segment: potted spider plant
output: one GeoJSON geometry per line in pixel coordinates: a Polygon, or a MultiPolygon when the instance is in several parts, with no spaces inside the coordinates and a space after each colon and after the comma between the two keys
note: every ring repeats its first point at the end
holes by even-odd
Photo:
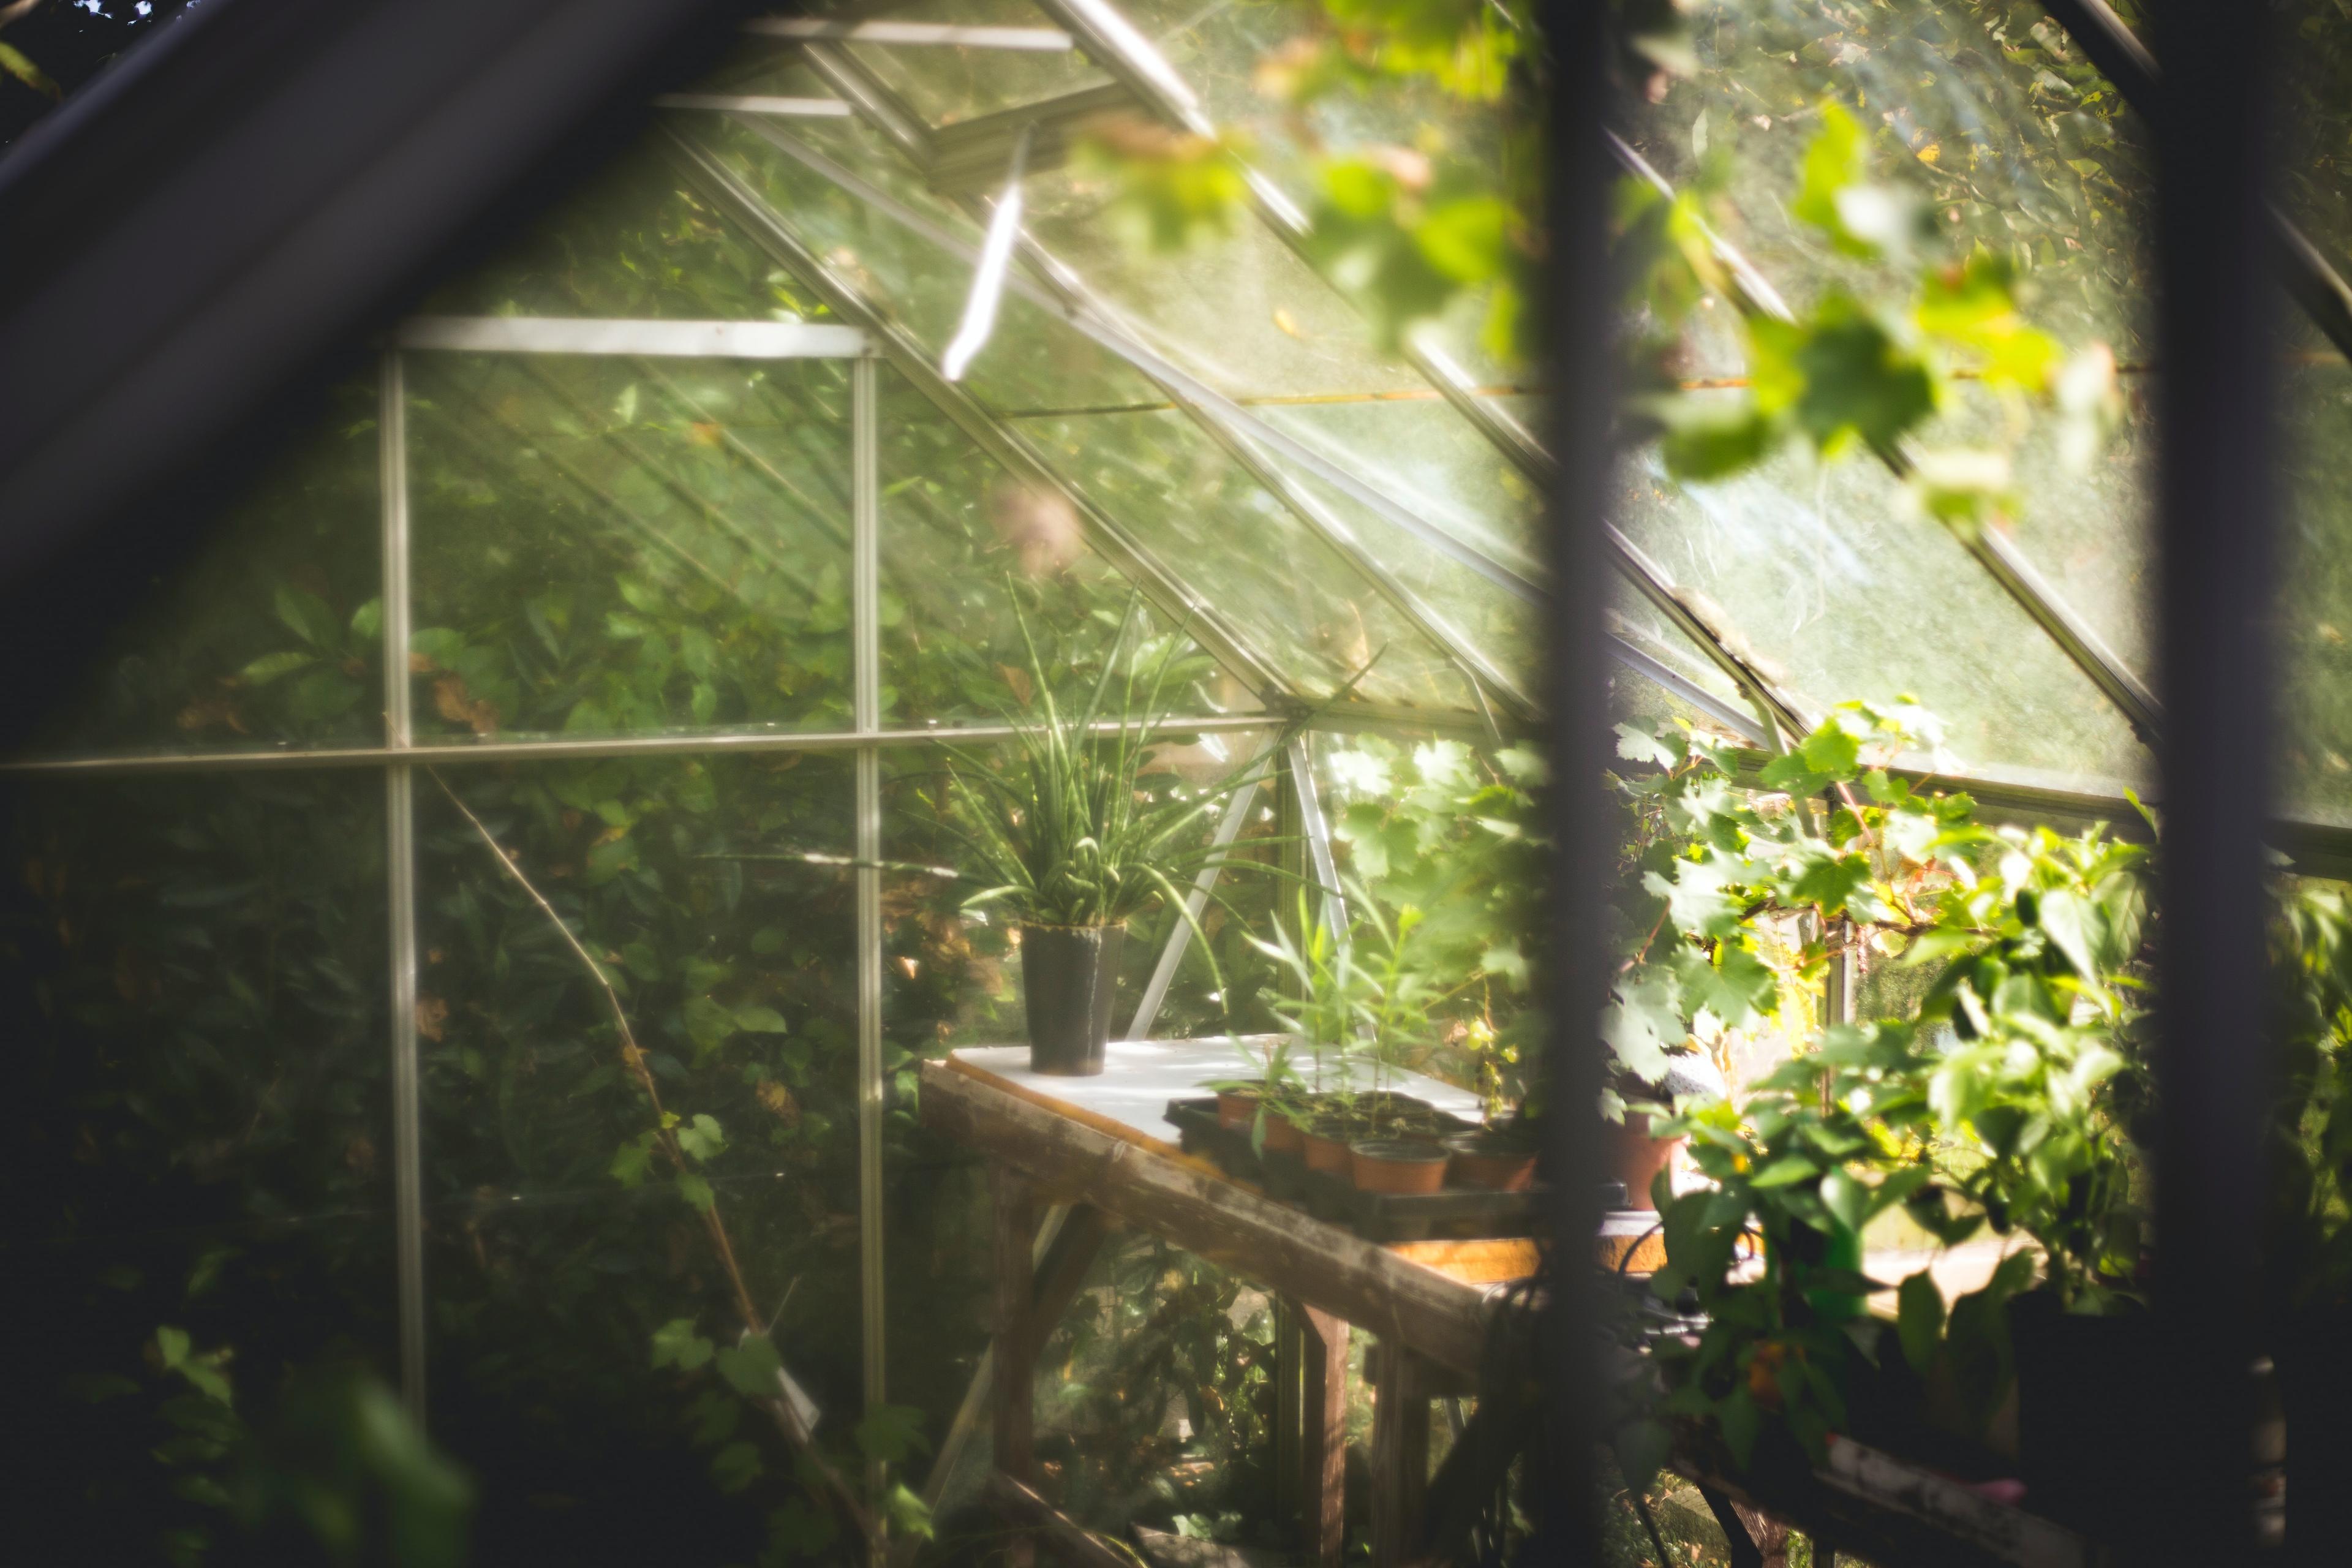
{"type": "Polygon", "coordinates": [[[1155,660],[1139,639],[1129,647],[1139,616],[1131,598],[1099,676],[1075,708],[1058,700],[1017,598],[1015,615],[1029,666],[1030,697],[1024,710],[1006,716],[1014,731],[1015,757],[1001,769],[969,752],[950,751],[948,827],[968,851],[964,877],[983,884],[963,905],[1010,918],[1021,954],[1033,1071],[1056,1076],[1089,1076],[1102,1072],[1127,924],[1164,900],[1188,923],[1215,974],[1215,957],[1179,885],[1230,854],[1202,832],[1243,778],[1240,773],[1204,791],[1145,777],[1169,710],[1166,696],[1181,640],[1171,637],[1155,660]]]}

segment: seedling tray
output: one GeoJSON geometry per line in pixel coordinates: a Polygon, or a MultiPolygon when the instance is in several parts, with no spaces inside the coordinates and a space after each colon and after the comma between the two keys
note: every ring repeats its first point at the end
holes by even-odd
{"type": "MultiPolygon", "coordinates": [[[[1480,1187],[1450,1186],[1436,1194],[1407,1195],[1362,1193],[1344,1177],[1309,1168],[1300,1154],[1287,1151],[1253,1151],[1248,1131],[1221,1126],[1214,1097],[1170,1100],[1164,1119],[1179,1129],[1183,1151],[1211,1160],[1234,1178],[1255,1184],[1273,1198],[1300,1206],[1319,1219],[1340,1226],[1374,1243],[1525,1237],[1536,1232],[1540,1189],[1506,1193],[1480,1187]]],[[[1440,1115],[1447,1131],[1477,1130],[1471,1122],[1440,1115]]]]}

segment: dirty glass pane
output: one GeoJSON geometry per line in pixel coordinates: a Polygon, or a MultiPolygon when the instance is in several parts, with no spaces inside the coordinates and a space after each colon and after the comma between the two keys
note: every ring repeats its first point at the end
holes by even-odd
{"type": "Polygon", "coordinates": [[[715,1357],[742,1335],[744,1302],[766,1321],[785,1371],[814,1404],[825,1453],[853,1452],[861,1383],[855,1090],[856,1006],[849,758],[788,755],[636,760],[450,773],[447,783],[593,953],[615,999],[438,787],[419,780],[419,993],[435,1433],[478,1474],[482,1500],[476,1542],[486,1557],[646,1551],[677,1561],[751,1561],[767,1539],[765,1519],[805,1498],[771,1415],[738,1394],[730,1378],[761,1389],[773,1372],[715,1357]],[[615,998],[689,1164],[681,1172],[652,1141],[656,1116],[616,1029],[615,998]],[[735,1263],[719,1252],[713,1213],[735,1263]]]}
{"type": "Polygon", "coordinates": [[[113,595],[89,616],[112,626],[80,676],[69,680],[26,750],[55,754],[182,750],[228,751],[373,743],[382,740],[378,385],[373,368],[333,385],[312,407],[308,423],[205,528],[189,531],[202,542],[184,556],[160,549],[151,574],[118,573],[107,580],[113,595]]]}
{"type": "Polygon", "coordinates": [[[1037,419],[1026,426],[1052,461],[1196,587],[1310,693],[1328,694],[1369,668],[1356,690],[1365,698],[1421,707],[1467,708],[1474,702],[1460,674],[1363,579],[1182,414],[1167,412],[1037,419]]]}
{"type": "MultiPolygon", "coordinates": [[[[903,46],[852,42],[845,49],[936,126],[1104,84],[1108,78],[1079,50],[1040,51],[953,46],[903,46]]],[[[979,26],[1050,28],[1053,21],[1029,0],[919,0],[917,4],[891,8],[888,19],[979,26]]]]}
{"type": "Polygon", "coordinates": [[[1361,315],[1253,215],[1240,214],[1229,232],[1171,253],[1156,253],[1112,208],[1117,181],[1100,173],[1068,168],[1034,175],[1024,182],[1024,221],[1033,237],[1144,332],[1150,345],[1232,397],[1276,396],[1389,390],[1423,385],[1420,375],[1399,356],[1373,347],[1361,315]]]}
{"type": "MultiPolygon", "coordinates": [[[[585,188],[533,222],[483,265],[445,283],[418,308],[423,314],[752,320],[798,319],[813,310],[770,257],[749,240],[687,181],[658,129],[637,148],[595,176],[585,188]]],[[[679,116],[675,122],[689,127],[697,117],[679,116]]]]}
{"type": "Polygon", "coordinates": [[[2276,654],[2283,679],[2280,705],[2284,745],[2276,795],[2288,810],[2339,816],[2352,811],[2352,560],[2347,557],[2352,529],[2352,371],[2337,363],[2298,367],[2286,381],[2288,450],[2276,654]]]}
{"type": "Polygon", "coordinates": [[[1614,516],[1634,543],[1706,602],[1769,677],[1815,710],[1849,699],[1913,696],[1945,720],[1950,751],[1967,765],[2030,768],[2084,780],[2142,782],[2152,764],[2121,717],[2055,646],[1944,530],[1917,516],[1883,466],[1859,459],[1820,465],[1791,454],[1727,483],[1678,485],[1667,478],[1652,449],[1621,464],[1614,516]]]}
{"type": "MultiPolygon", "coordinates": [[[[1016,482],[904,380],[892,374],[883,378],[880,417],[883,714],[886,727],[952,720],[998,721],[1019,710],[1030,668],[1021,632],[1023,616],[1047,668],[1096,668],[1131,606],[1139,621],[1130,637],[1160,637],[1166,623],[1136,599],[1132,586],[1089,547],[1078,513],[1060,493],[1016,482]]],[[[1255,700],[1231,674],[1194,658],[1169,688],[1163,705],[1186,713],[1210,713],[1255,706],[1255,700]]]]}
{"type": "Polygon", "coordinates": [[[410,354],[415,713],[419,738],[531,733],[604,735],[691,728],[841,729],[849,725],[849,464],[845,366],[820,361],[636,361],[548,355],[410,354]]]}
{"type": "Polygon", "coordinates": [[[2329,0],[2292,0],[2282,8],[2282,32],[2293,41],[2278,52],[2279,198],[2284,208],[2340,273],[2352,262],[2352,184],[2346,175],[2352,163],[2352,32],[2347,32],[2341,8],[2329,0]]]}
{"type": "MultiPolygon", "coordinates": [[[[1752,705],[1736,682],[1711,658],[1665,617],[1621,574],[1612,574],[1606,615],[1610,635],[1747,716],[1752,714],[1752,705]]],[[[1612,681],[1630,676],[1621,661],[1612,658],[1612,681]]]]}
{"type": "MultiPolygon", "coordinates": [[[[972,263],[934,244],[873,203],[834,184],[751,132],[727,121],[698,133],[757,188],[790,231],[936,354],[952,340],[969,298],[972,263]]],[[[1150,385],[1113,356],[1009,290],[1003,299],[994,333],[968,372],[969,386],[982,401],[999,410],[1124,405],[1154,398],[1150,385]]],[[[966,217],[910,184],[904,160],[872,133],[844,121],[817,121],[826,138],[822,150],[976,252],[982,231],[966,217]]],[[[774,134],[806,142],[802,128],[794,125],[774,134]]]]}
{"type": "Polygon", "coordinates": [[[1667,83],[1658,103],[1627,100],[1620,106],[1632,142],[1667,179],[1685,185],[1706,174],[1719,192],[1715,207],[1726,234],[1799,308],[1840,284],[1853,288],[1864,274],[1831,253],[1789,210],[1822,101],[1837,100],[1873,131],[1882,162],[1937,206],[1950,237],[1963,247],[1979,243],[2012,259],[2030,289],[2031,316],[2068,343],[2105,340],[2126,361],[2142,354],[2153,291],[2146,266],[2155,185],[2147,130],[2032,0],[1951,5],[1906,0],[1864,6],[1819,0],[1701,0],[1688,14],[1700,69],[1693,79],[1667,83]]]}
{"type": "Polygon", "coordinates": [[[11,781],[1,793],[7,873],[0,910],[0,980],[13,1071],[5,1120],[12,1217],[0,1263],[26,1357],[8,1383],[11,1425],[41,1436],[14,1447],[16,1530],[24,1540],[73,1541],[91,1561],[160,1562],[173,1531],[222,1541],[234,1530],[204,1489],[234,1483],[234,1461],[206,1441],[246,1422],[266,1433],[289,1386],[349,1365],[396,1383],[382,778],[370,773],[136,780],[11,781]],[[187,1364],[226,1375],[235,1412],[158,1351],[159,1339],[187,1364]]]}

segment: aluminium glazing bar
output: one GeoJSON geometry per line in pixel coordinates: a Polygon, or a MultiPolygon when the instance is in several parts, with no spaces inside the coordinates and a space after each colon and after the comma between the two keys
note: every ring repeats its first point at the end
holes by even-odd
{"type": "Polygon", "coordinates": [[[827,323],[740,321],[638,321],[593,318],[428,317],[410,317],[394,331],[394,342],[402,349],[499,353],[732,359],[855,358],[867,351],[864,335],[854,327],[827,323]]]}
{"type": "MultiPolygon", "coordinates": [[[[887,1401],[884,1216],[883,929],[880,903],[881,818],[880,750],[870,739],[880,733],[879,481],[876,363],[866,356],[851,364],[852,536],[853,718],[859,734],[869,739],[855,754],[858,1021],[857,1089],[863,1395],[866,1411],[878,1410],[887,1401]]],[[[882,1461],[868,1457],[868,1496],[881,1496],[882,1461]]]]}
{"type": "Polygon", "coordinates": [[[1024,52],[1067,53],[1075,45],[1069,34],[1051,28],[961,25],[883,20],[855,21],[797,17],[762,17],[744,22],[742,30],[751,35],[798,42],[829,40],[902,47],[950,47],[1024,52]]]}
{"type": "MultiPolygon", "coordinates": [[[[2091,626],[2072,610],[1999,529],[1980,528],[1953,535],[2003,591],[2011,596],[2126,718],[2145,744],[2155,745],[2161,727],[2161,710],[2151,689],[2091,626]]],[[[1769,281],[1727,241],[1709,229],[1706,231],[1710,248],[1733,279],[1734,301],[1743,311],[1781,321],[1794,321],[1793,311],[1769,281]]],[[[1612,133],[1608,142],[1619,164],[1670,198],[1674,189],[1635,150],[1612,133]]],[[[1908,478],[1915,465],[1908,451],[1899,447],[1874,444],[1871,450],[1898,478],[1908,478]]]]}
{"type": "Polygon", "coordinates": [[[379,437],[382,524],[382,617],[385,746],[386,866],[395,1279],[401,1388],[407,1415],[422,1429],[426,1416],[426,1359],[424,1280],[419,1073],[416,1010],[415,857],[414,840],[414,765],[399,759],[413,742],[408,650],[411,614],[409,589],[409,518],[404,380],[400,353],[385,352],[381,361],[379,437]]]}
{"type": "Polygon", "coordinates": [[[1346,900],[1337,868],[1331,831],[1322,807],[1314,766],[1310,735],[1300,732],[1287,742],[1288,770],[1313,876],[1322,894],[1322,916],[1327,928],[1337,940],[1345,942],[1347,930],[1346,900]]]}
{"type": "Polygon", "coordinates": [[[685,92],[658,95],[652,101],[654,108],[681,110],[764,114],[790,118],[845,118],[853,112],[851,107],[839,100],[801,97],[685,92]]]}
{"type": "Polygon", "coordinates": [[[865,328],[883,354],[928,400],[1014,477],[1061,496],[1072,506],[1098,552],[1164,616],[1196,639],[1210,655],[1270,706],[1295,710],[1300,696],[1268,658],[1251,646],[1206,599],[1192,590],[1081,490],[1065,479],[1026,440],[983,408],[963,389],[940,378],[923,349],[881,316],[845,278],[807,248],[757,193],[708,151],[685,139],[672,136],[688,174],[763,246],[823,295],[832,309],[865,328]]]}

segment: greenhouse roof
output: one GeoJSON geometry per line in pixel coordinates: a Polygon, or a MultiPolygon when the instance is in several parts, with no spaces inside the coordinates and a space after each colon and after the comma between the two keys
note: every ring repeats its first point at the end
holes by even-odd
{"type": "MultiPolygon", "coordinates": [[[[759,17],[694,90],[661,93],[647,155],[666,161],[634,216],[614,204],[565,219],[572,246],[650,216],[662,182],[681,182],[730,231],[703,247],[702,307],[713,318],[776,316],[768,290],[713,282],[752,253],[782,268],[814,314],[847,325],[989,460],[1073,509],[1091,546],[1267,708],[1507,731],[1537,721],[1546,572],[1535,529],[1549,470],[1544,391],[1486,356],[1463,310],[1385,348],[1307,256],[1302,162],[1311,139],[1378,142],[1433,121],[1456,147],[1480,146],[1495,127],[1462,106],[1363,97],[1331,101],[1311,127],[1267,115],[1249,72],[1297,20],[1282,6],[1003,0],[862,9],[840,20],[759,17]],[[1134,247],[1075,147],[1085,129],[1121,116],[1196,134],[1244,128],[1253,223],[1172,257],[1134,247]],[[993,335],[961,381],[940,374],[1016,157],[1024,219],[993,335]]],[[[6,476],[21,559],[51,526],[107,508],[228,433],[265,395],[362,326],[603,106],[680,81],[712,37],[708,16],[617,3],[550,23],[534,5],[383,7],[337,30],[263,0],[226,0],[0,163],[0,181],[59,243],[14,251],[4,348],[6,476]],[[182,147],[120,222],[97,194],[134,138],[182,147]],[[262,110],[241,120],[179,84],[223,68],[272,80],[262,110]],[[207,201],[250,166],[273,171],[247,201],[207,201]],[[190,260],[158,285],[143,259],[168,247],[190,260]],[[256,148],[314,140],[306,160],[261,158],[256,148]],[[111,433],[133,422],[151,436],[124,453],[111,433]]],[[[2126,787],[2145,787],[2159,715],[2145,667],[2145,479],[2131,427],[2108,462],[2076,476],[2028,437],[2015,528],[1956,532],[1906,508],[1903,451],[1823,467],[1779,461],[1722,484],[1675,483],[1644,455],[1627,463],[1610,547],[1621,579],[1609,631],[1620,667],[1658,703],[1760,744],[1804,730],[1836,700],[1910,694],[1944,717],[1962,771],[1997,802],[2042,816],[2131,819],[2126,787]]],[[[1916,146],[1975,145],[1966,226],[2067,227],[2101,242],[2048,274],[2047,306],[2131,355],[2143,212],[2099,208],[2050,145],[2031,68],[1996,53],[1945,53],[1927,21],[1835,56],[1916,146]],[[1941,63],[1932,93],[1904,83],[1941,63]]],[[[1777,207],[1796,143],[1758,132],[1732,151],[1738,230],[1716,241],[1743,305],[1771,313],[1835,276],[1777,207]]],[[[1699,99],[1818,94],[1827,56],[1769,51],[1825,23],[1782,1],[1723,10],[1702,34],[1699,99]]],[[[2288,772],[2294,852],[2333,856],[2348,736],[2324,679],[2297,678],[2305,732],[2288,772]]],[[[623,318],[642,305],[527,260],[444,289],[431,314],[623,318]]],[[[1667,127],[1634,105],[1616,152],[1628,174],[1660,185],[1695,171],[1710,120],[1667,127]]],[[[2326,265],[2304,242],[2298,291],[2326,326],[2326,265]]],[[[2141,68],[2108,29],[2089,52],[2126,76],[2141,68]]],[[[2311,372],[2314,410],[2342,401],[2334,363],[2311,372]]],[[[1967,401],[1943,417],[1962,433],[2002,416],[1967,401]]],[[[2073,26],[2111,24],[2102,8],[2058,7],[2073,26]]]]}

